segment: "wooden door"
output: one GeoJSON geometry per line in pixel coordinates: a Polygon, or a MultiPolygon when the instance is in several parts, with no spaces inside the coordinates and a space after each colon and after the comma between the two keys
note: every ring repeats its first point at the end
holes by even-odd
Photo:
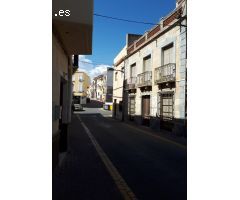
{"type": "Polygon", "coordinates": [[[149,118],[150,114],[150,95],[145,95],[147,96],[143,96],[142,99],[142,117],[145,118],[149,118]]]}

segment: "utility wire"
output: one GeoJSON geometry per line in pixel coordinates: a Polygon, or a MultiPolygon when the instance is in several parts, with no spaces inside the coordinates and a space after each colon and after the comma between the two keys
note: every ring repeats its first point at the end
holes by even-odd
{"type": "MultiPolygon", "coordinates": [[[[116,20],[123,21],[131,23],[145,24],[150,25],[156,25],[154,26],[158,25],[159,25],[159,24],[148,22],[137,21],[133,20],[125,19],[114,17],[103,15],[95,13],[92,15],[98,16],[96,17],[100,17],[116,20]]],[[[171,24],[169,25],[165,25],[163,26],[169,27],[173,25],[171,24]]]]}
{"type": "Polygon", "coordinates": [[[157,25],[159,24],[149,22],[145,22],[132,20],[120,18],[108,16],[95,13],[94,14],[95,16],[100,17],[111,19],[116,20],[123,21],[131,23],[145,24],[150,25],[157,25]]]}
{"type": "Polygon", "coordinates": [[[85,63],[86,64],[99,65],[108,65],[112,66],[113,64],[99,63],[90,62],[84,61],[79,60],[79,62],[85,63]]]}

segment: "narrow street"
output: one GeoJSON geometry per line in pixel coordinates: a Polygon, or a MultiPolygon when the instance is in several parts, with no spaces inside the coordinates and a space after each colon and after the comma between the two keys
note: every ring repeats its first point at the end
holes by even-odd
{"type": "Polygon", "coordinates": [[[126,199],[142,199],[185,200],[187,193],[186,188],[187,180],[187,153],[185,146],[159,136],[155,137],[140,128],[115,120],[111,118],[111,112],[103,110],[100,103],[91,100],[91,103],[87,104],[83,111],[75,112],[72,116],[72,122],[69,128],[69,149],[67,154],[59,167],[56,168],[53,177],[53,200],[68,199],[86,199],[90,200],[95,199],[124,199],[124,192],[127,191],[125,195],[130,194],[126,199]],[[125,184],[121,185],[122,181],[125,184]]]}

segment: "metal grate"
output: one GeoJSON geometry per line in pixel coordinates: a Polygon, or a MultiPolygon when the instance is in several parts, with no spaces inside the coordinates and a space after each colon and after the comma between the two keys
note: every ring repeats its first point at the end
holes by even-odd
{"type": "Polygon", "coordinates": [[[160,113],[161,119],[164,120],[168,121],[173,119],[173,108],[174,106],[173,93],[171,92],[167,93],[162,93],[160,94],[161,96],[160,113]]]}
{"type": "Polygon", "coordinates": [[[158,83],[170,82],[174,82],[176,78],[176,64],[174,63],[170,63],[159,67],[155,69],[155,81],[156,85],[158,83]]]}

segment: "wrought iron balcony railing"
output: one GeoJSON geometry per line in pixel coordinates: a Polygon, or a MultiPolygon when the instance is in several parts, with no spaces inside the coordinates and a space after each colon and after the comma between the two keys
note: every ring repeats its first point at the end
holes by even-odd
{"type": "Polygon", "coordinates": [[[128,90],[135,89],[136,88],[137,78],[138,77],[129,77],[131,78],[127,79],[126,88],[128,90]]]}
{"type": "Polygon", "coordinates": [[[155,69],[155,82],[156,84],[161,83],[170,82],[174,82],[176,78],[176,64],[174,63],[170,63],[159,67],[155,69]]]}
{"type": "Polygon", "coordinates": [[[138,74],[137,79],[137,81],[138,87],[149,86],[153,85],[152,84],[152,71],[147,71],[140,74],[138,74]]]}

